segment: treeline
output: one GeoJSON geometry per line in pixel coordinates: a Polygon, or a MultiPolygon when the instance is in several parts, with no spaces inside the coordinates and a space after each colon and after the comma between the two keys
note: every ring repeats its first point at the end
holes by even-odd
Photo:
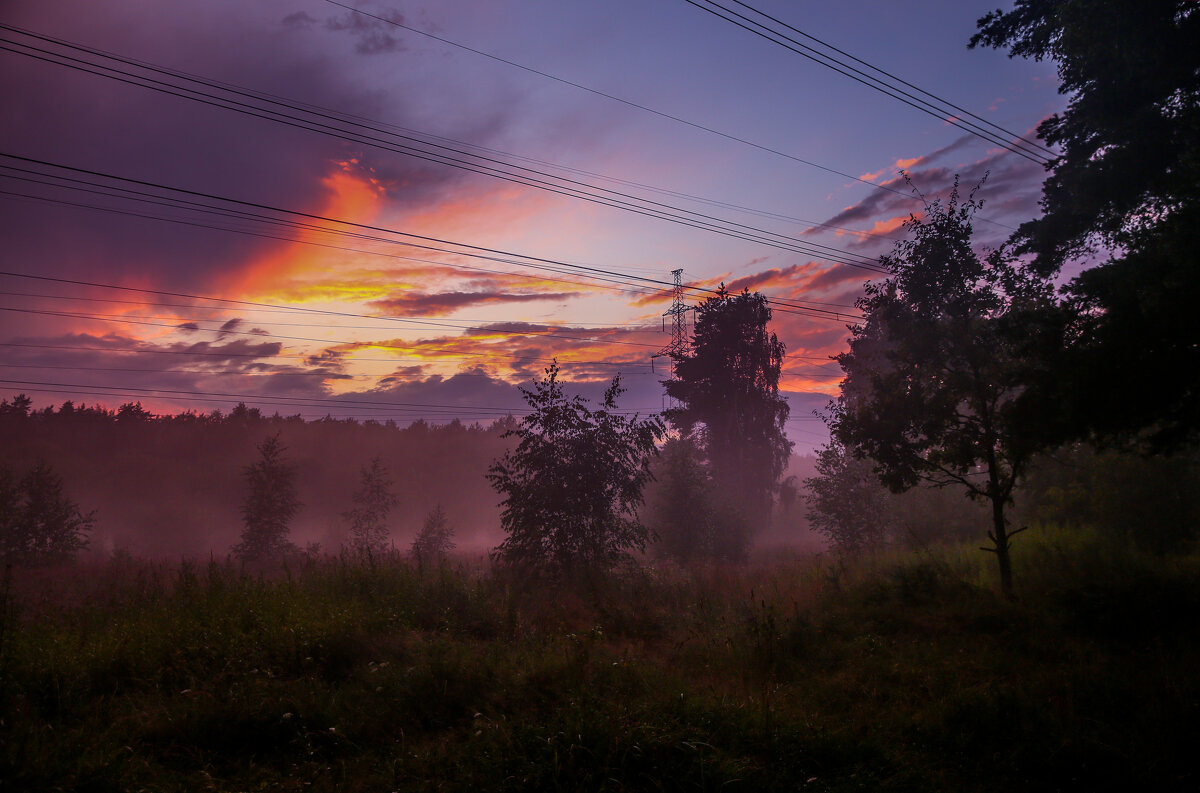
{"type": "Polygon", "coordinates": [[[71,403],[37,408],[23,395],[0,401],[0,464],[17,484],[43,463],[61,479],[63,490],[84,514],[96,513],[89,537],[91,550],[106,554],[123,551],[138,555],[222,555],[237,543],[243,527],[242,509],[247,493],[245,470],[258,459],[258,445],[277,434],[293,469],[300,506],[291,525],[291,540],[300,547],[319,542],[322,549],[334,552],[350,542],[351,520],[344,514],[354,509],[363,467],[378,458],[391,480],[397,503],[388,513],[390,540],[405,551],[439,504],[461,550],[493,548],[501,539],[496,496],[484,476],[489,465],[512,445],[502,435],[516,424],[512,417],[485,426],[457,421],[435,426],[420,420],[403,427],[397,423],[328,418],[308,421],[299,416],[267,415],[242,403],[228,412],[153,414],[134,402],[114,410],[71,403]]]}
{"type": "MultiPolygon", "coordinates": [[[[1010,518],[1015,528],[1055,525],[1067,528],[1086,528],[1151,553],[1187,553],[1200,538],[1200,455],[1195,449],[1170,456],[1147,456],[1111,449],[1099,450],[1087,444],[1072,444],[1034,458],[1021,482],[1015,487],[1010,518]]],[[[961,488],[924,485],[896,494],[880,483],[871,459],[857,458],[835,439],[820,451],[813,475],[804,478],[796,496],[814,531],[824,537],[834,552],[851,555],[890,549],[918,550],[935,544],[978,541],[991,516],[987,501],[967,498],[961,488]]]]}

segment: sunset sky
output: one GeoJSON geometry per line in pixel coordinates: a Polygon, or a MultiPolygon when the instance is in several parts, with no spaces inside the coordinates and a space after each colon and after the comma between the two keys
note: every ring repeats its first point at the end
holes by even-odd
{"type": "MultiPolygon", "coordinates": [[[[683,0],[347,2],[370,16],[324,0],[170,2],[9,0],[0,7],[0,309],[0,397],[26,392],[37,404],[141,402],[155,412],[227,410],[240,401],[289,416],[488,421],[524,407],[515,386],[539,375],[552,358],[592,397],[618,371],[629,388],[621,407],[658,412],[666,363],[650,357],[670,340],[662,329],[675,267],[689,286],[760,290],[776,302],[773,328],[788,349],[783,383],[793,407],[787,433],[803,453],[826,437],[813,413],[836,391],[839,369],[827,359],[844,348],[856,300],[877,256],[893,246],[903,220],[921,207],[899,170],[927,197],[944,193],[956,175],[972,186],[988,171],[980,243],[995,245],[1036,212],[1043,167],[729,23],[683,0]]],[[[758,0],[753,7],[1009,130],[1025,135],[1063,105],[1052,66],[965,47],[976,23],[996,2],[855,0],[832,4],[758,0]]]]}

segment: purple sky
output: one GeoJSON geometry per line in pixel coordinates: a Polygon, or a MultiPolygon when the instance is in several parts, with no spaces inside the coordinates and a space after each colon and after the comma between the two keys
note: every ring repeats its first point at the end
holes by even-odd
{"type": "MultiPolygon", "coordinates": [[[[0,65],[0,153],[193,192],[188,196],[8,158],[0,159],[0,270],[126,289],[0,275],[0,397],[25,391],[40,405],[65,399],[114,405],[137,398],[157,411],[224,408],[241,399],[287,414],[485,420],[523,404],[513,385],[537,375],[552,357],[590,394],[619,370],[630,389],[624,404],[644,411],[660,409],[663,362],[649,359],[666,341],[659,316],[669,306],[657,285],[681,267],[687,284],[750,286],[774,298],[846,313],[870,273],[812,255],[624,211],[385,150],[369,141],[334,137],[52,64],[32,56],[82,58],[146,76],[146,64],[225,84],[205,91],[229,98],[245,88],[323,113],[357,117],[357,131],[394,148],[418,136],[472,155],[536,170],[540,181],[599,186],[636,200],[829,247],[830,258],[864,260],[889,250],[907,213],[920,209],[898,172],[905,167],[922,194],[939,195],[957,175],[970,186],[988,172],[980,242],[996,245],[1036,210],[1043,169],[678,0],[592,3],[523,2],[354,3],[368,12],[528,67],[519,68],[319,0],[53,3],[18,0],[0,6],[0,24],[143,63],[124,65],[5,29],[0,65]],[[387,229],[536,258],[513,262],[506,254],[474,259],[443,243],[408,248],[387,229]],[[300,219],[262,206],[361,224],[328,231],[279,224],[300,219]],[[182,197],[221,208],[165,206],[182,197]]],[[[1063,104],[1052,67],[965,48],[976,19],[995,4],[970,2],[800,4],[762,0],[755,7],[1012,131],[1027,133],[1063,104]]],[[[801,452],[822,441],[822,427],[810,414],[836,390],[837,368],[825,360],[845,346],[847,320],[776,311],[774,328],[789,349],[785,385],[794,406],[789,432],[801,452]]]]}

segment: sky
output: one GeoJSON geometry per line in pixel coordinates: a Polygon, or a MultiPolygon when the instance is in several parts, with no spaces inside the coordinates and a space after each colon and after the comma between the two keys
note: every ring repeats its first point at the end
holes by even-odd
{"type": "MultiPolygon", "coordinates": [[[[923,202],[984,178],[976,242],[994,247],[1037,211],[1043,167],[681,0],[377,2],[373,0],[207,0],[201,3],[7,1],[0,13],[0,372],[0,398],[26,392],[38,407],[67,400],[112,407],[136,400],[154,412],[229,410],[239,401],[287,416],[482,422],[524,409],[519,391],[556,359],[572,388],[596,398],[617,373],[627,389],[620,406],[646,414],[664,408],[664,312],[672,306],[672,271],[680,268],[689,306],[720,285],[763,292],[773,303],[772,329],[787,347],[782,387],[793,409],[786,429],[798,452],[810,452],[828,437],[815,414],[835,394],[855,299],[923,202]]],[[[823,4],[759,0],[752,7],[814,38],[1022,136],[1064,105],[1052,64],[1010,60],[1000,51],[966,49],[976,22],[995,2],[860,0],[823,4]]]]}

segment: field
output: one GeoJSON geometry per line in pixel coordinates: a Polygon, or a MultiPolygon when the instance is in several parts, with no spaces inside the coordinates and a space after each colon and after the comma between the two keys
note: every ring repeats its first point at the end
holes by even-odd
{"type": "Polygon", "coordinates": [[[230,562],[152,563],[126,558],[56,570],[13,571],[5,583],[0,642],[0,788],[7,790],[165,791],[334,790],[791,790],[840,791],[1185,790],[1200,781],[1193,758],[1200,720],[1200,558],[1153,558],[1082,534],[1042,529],[1024,534],[1015,555],[1018,602],[997,597],[988,555],[967,547],[841,563],[802,556],[741,567],[644,566],[569,585],[532,584],[468,560],[419,570],[403,559],[305,558],[272,570],[246,570],[230,562]]]}

